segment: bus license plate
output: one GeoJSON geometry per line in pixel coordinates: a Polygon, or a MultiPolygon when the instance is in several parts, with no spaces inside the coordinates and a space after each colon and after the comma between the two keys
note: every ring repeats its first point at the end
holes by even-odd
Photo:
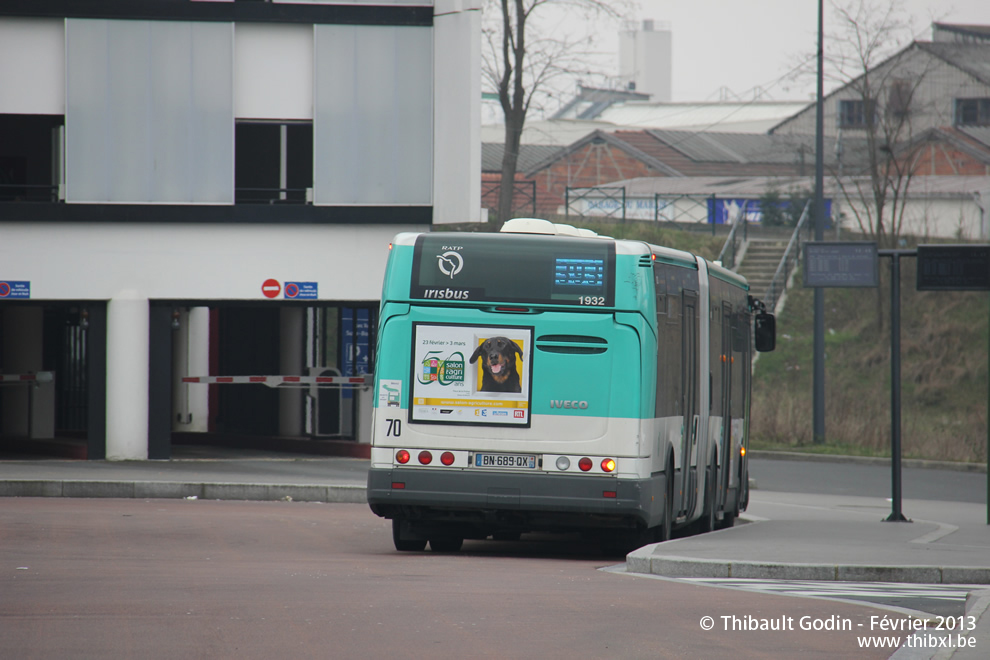
{"type": "Polygon", "coordinates": [[[500,454],[478,453],[475,456],[475,466],[483,468],[536,469],[536,457],[532,455],[500,454]]]}

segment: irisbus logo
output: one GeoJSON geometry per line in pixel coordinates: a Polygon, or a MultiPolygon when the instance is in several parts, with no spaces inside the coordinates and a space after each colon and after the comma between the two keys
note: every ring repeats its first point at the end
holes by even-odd
{"type": "Polygon", "coordinates": [[[587,401],[569,400],[550,400],[550,408],[567,409],[586,409],[590,406],[587,401]]]}
{"type": "Polygon", "coordinates": [[[450,300],[469,300],[470,290],[445,288],[441,289],[435,289],[427,288],[423,290],[422,297],[427,299],[450,300]]]}

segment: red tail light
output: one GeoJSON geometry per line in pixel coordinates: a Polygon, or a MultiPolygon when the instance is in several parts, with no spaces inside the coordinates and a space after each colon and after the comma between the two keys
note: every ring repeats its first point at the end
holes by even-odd
{"type": "Polygon", "coordinates": [[[442,454],[440,459],[442,464],[446,466],[449,466],[453,464],[455,460],[454,454],[448,451],[442,454]]]}
{"type": "Polygon", "coordinates": [[[593,466],[593,461],[589,458],[585,457],[579,460],[578,466],[581,470],[586,472],[590,470],[593,466]]]}
{"type": "Polygon", "coordinates": [[[419,453],[418,458],[419,462],[424,465],[427,465],[431,463],[433,459],[431,452],[424,450],[419,453]]]}
{"type": "Polygon", "coordinates": [[[410,459],[410,453],[406,450],[399,450],[396,454],[396,461],[400,464],[406,464],[410,459]]]}
{"type": "Polygon", "coordinates": [[[616,463],[614,459],[607,458],[602,460],[601,467],[604,472],[610,473],[614,471],[616,467],[616,463]]]}

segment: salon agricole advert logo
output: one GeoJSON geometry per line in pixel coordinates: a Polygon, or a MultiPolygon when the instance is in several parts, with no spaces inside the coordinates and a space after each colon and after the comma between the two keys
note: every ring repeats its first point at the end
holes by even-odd
{"type": "Polygon", "coordinates": [[[437,383],[443,387],[457,383],[463,383],[465,375],[464,356],[460,351],[449,354],[446,358],[442,358],[443,353],[439,351],[429,351],[424,357],[418,380],[423,384],[437,383]]]}

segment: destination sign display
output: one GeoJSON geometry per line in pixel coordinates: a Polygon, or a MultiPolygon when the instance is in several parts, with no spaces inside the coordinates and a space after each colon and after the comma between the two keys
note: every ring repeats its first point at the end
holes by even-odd
{"type": "Polygon", "coordinates": [[[804,246],[804,287],[877,287],[879,283],[878,254],[876,242],[806,242],[804,246]]]}
{"type": "Polygon", "coordinates": [[[967,291],[990,291],[990,245],[919,245],[917,251],[917,290],[924,291],[954,290],[967,291]]]}

